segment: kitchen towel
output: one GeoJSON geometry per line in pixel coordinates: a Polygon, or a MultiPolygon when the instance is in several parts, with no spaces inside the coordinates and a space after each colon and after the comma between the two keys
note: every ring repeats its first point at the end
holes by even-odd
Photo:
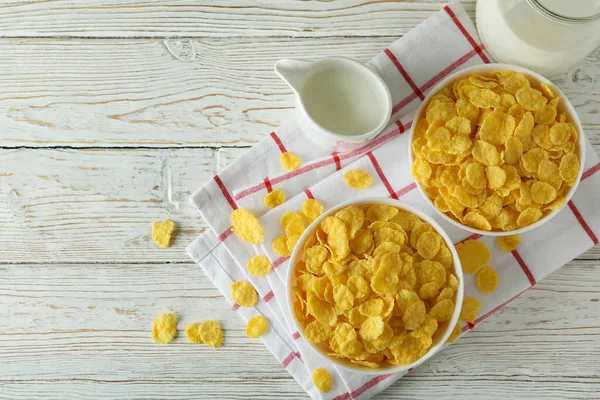
{"type": "Polygon", "coordinates": [[[411,176],[408,158],[408,133],[415,111],[430,88],[446,76],[461,68],[491,62],[467,14],[458,2],[452,2],[413,29],[367,63],[380,74],[390,89],[394,105],[391,123],[373,143],[353,152],[332,154],[311,144],[292,119],[270,134],[192,195],[190,200],[210,228],[187,248],[188,254],[205,272],[245,321],[255,315],[264,315],[270,322],[270,329],[260,338],[270,351],[313,399],[367,399],[391,385],[402,374],[381,374],[365,375],[339,368],[313,351],[293,326],[286,298],[285,278],[288,267],[287,258],[280,257],[271,250],[271,241],[282,233],[279,220],[282,214],[289,211],[299,211],[305,198],[316,198],[327,209],[347,200],[374,196],[395,198],[420,209],[436,219],[456,243],[471,237],[483,241],[492,251],[492,265],[498,273],[501,282],[496,292],[483,296],[477,289],[472,275],[465,275],[465,296],[477,297],[483,305],[474,323],[463,325],[463,333],[472,329],[545,276],[587,250],[599,241],[595,233],[600,233],[600,179],[598,158],[588,141],[586,149],[585,172],[576,194],[564,209],[542,228],[522,235],[522,243],[518,250],[508,253],[498,251],[492,237],[479,237],[448,223],[436,214],[419,193],[411,176]],[[251,245],[231,232],[230,214],[236,208],[246,208],[258,217],[265,232],[265,242],[261,245],[251,245]],[[261,297],[255,307],[241,308],[232,300],[229,284],[238,280],[246,280],[252,283],[261,297]],[[344,185],[343,174],[349,169],[364,169],[376,179],[368,190],[356,191],[344,185]],[[267,255],[275,269],[265,277],[250,276],[246,270],[246,262],[256,254],[267,255]],[[329,393],[320,393],[311,382],[312,370],[322,366],[332,373],[334,385],[329,393]],[[263,202],[264,196],[275,188],[285,191],[288,201],[274,209],[268,209],[263,202]],[[280,154],[288,150],[301,157],[302,165],[294,171],[285,171],[279,162],[280,154]]]}

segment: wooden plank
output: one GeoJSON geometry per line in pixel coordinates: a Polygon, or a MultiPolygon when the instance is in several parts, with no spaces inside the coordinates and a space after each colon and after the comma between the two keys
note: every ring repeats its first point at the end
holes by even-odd
{"type": "MultiPolygon", "coordinates": [[[[0,54],[6,54],[0,73],[0,119],[3,129],[0,139],[0,147],[34,146],[113,147],[195,147],[246,146],[254,144],[286,120],[293,118],[294,99],[290,90],[272,71],[274,62],[280,58],[291,57],[319,58],[329,55],[345,55],[365,62],[397,37],[376,37],[372,38],[262,39],[218,39],[167,41],[157,40],[60,40],[54,39],[0,40],[0,54]]],[[[571,98],[579,113],[587,133],[595,145],[600,146],[600,89],[594,82],[600,82],[600,51],[555,82],[571,98]]]]}
{"type": "MultiPolygon", "coordinates": [[[[332,2],[302,2],[291,0],[280,0],[276,2],[264,0],[241,0],[190,2],[157,0],[112,2],[105,0],[88,0],[84,3],[73,0],[1,0],[0,5],[0,37],[183,37],[267,37],[382,36],[403,34],[441,8],[446,2],[431,0],[415,2],[411,1],[380,1],[348,0],[332,2]]],[[[474,16],[475,0],[462,1],[469,13],[474,16]]]]}
{"type": "Polygon", "coordinates": [[[190,261],[183,249],[205,229],[205,224],[188,201],[189,195],[215,174],[215,161],[212,149],[107,150],[103,149],[73,150],[69,149],[19,149],[2,151],[0,157],[0,241],[5,244],[0,251],[1,262],[25,262],[116,262],[120,261],[141,262],[190,261]],[[168,218],[175,220],[179,225],[177,235],[170,249],[160,249],[151,240],[151,222],[168,218]]]}
{"type": "MultiPolygon", "coordinates": [[[[208,149],[18,149],[0,151],[0,222],[3,228],[0,232],[0,241],[7,245],[0,247],[0,260],[5,263],[92,262],[189,262],[184,248],[207,227],[188,201],[189,195],[212,177],[214,173],[239,155],[245,149],[220,149],[215,158],[215,151],[208,149]],[[167,218],[175,220],[179,225],[179,231],[170,249],[160,249],[151,240],[151,222],[167,218]]],[[[590,259],[600,259],[600,245],[581,256],[590,259]]]]}
{"type": "MultiPolygon", "coordinates": [[[[0,366],[0,397],[30,397],[42,391],[47,398],[84,398],[100,394],[106,398],[187,398],[191,396],[223,398],[246,398],[250,392],[254,398],[302,398],[302,392],[261,343],[245,337],[243,323],[195,264],[97,264],[4,265],[0,267],[0,295],[4,299],[0,321],[0,352],[4,358],[0,366]],[[181,331],[188,322],[215,319],[221,322],[225,332],[225,346],[217,350],[188,343],[181,331]],[[152,343],[149,330],[156,315],[168,311],[178,313],[180,334],[172,344],[164,346],[152,343]]],[[[387,390],[380,398],[403,398],[416,399],[435,396],[451,399],[474,397],[501,399],[510,398],[553,397],[580,398],[600,390],[598,359],[600,355],[600,315],[597,311],[599,282],[597,262],[575,262],[556,272],[432,360],[387,390]]]]}

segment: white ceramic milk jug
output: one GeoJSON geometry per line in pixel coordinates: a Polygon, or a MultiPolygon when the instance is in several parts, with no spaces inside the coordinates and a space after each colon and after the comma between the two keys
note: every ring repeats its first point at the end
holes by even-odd
{"type": "Polygon", "coordinates": [[[355,150],[369,143],[386,127],[391,116],[392,100],[388,87],[378,74],[363,64],[345,57],[328,57],[314,62],[296,59],[286,59],[278,61],[275,65],[275,72],[292,88],[296,95],[296,118],[304,134],[317,145],[331,151],[344,152],[355,150]]]}

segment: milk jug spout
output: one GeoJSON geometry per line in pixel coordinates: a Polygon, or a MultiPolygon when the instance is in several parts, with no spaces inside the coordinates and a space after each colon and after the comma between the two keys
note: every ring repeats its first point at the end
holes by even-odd
{"type": "Polygon", "coordinates": [[[276,74],[280,77],[293,89],[296,94],[300,95],[301,92],[306,80],[310,74],[313,62],[299,59],[283,59],[276,62],[274,69],[276,74]]]}

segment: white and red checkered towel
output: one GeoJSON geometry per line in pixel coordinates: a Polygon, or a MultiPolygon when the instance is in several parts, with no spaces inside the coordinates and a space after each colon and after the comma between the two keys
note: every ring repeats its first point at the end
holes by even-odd
{"type": "MultiPolygon", "coordinates": [[[[270,244],[273,238],[281,234],[280,217],[284,212],[300,209],[304,199],[314,197],[324,204],[326,209],[349,199],[369,196],[386,196],[399,199],[422,210],[435,218],[455,242],[463,241],[469,233],[443,221],[423,199],[411,177],[408,159],[408,131],[415,111],[429,89],[447,75],[459,69],[489,61],[469,18],[459,3],[452,3],[433,15],[371,60],[368,64],[380,73],[390,89],[394,103],[392,123],[373,143],[359,150],[343,154],[330,154],[309,143],[293,120],[285,124],[247,152],[221,173],[192,195],[191,200],[211,228],[188,247],[188,253],[203,269],[244,320],[260,313],[269,319],[271,328],[261,339],[277,359],[291,374],[313,399],[366,399],[383,390],[399,378],[400,374],[389,374],[364,376],[342,369],[337,369],[327,360],[315,353],[293,327],[286,303],[285,277],[289,263],[272,252],[270,244]],[[263,246],[252,246],[231,233],[230,212],[240,206],[259,216],[266,235],[263,246]],[[253,308],[240,308],[232,301],[228,285],[235,280],[250,280],[262,298],[253,308]],[[352,190],[343,183],[344,170],[356,168],[365,170],[378,179],[365,191],[352,190]],[[248,260],[256,254],[268,255],[275,269],[265,277],[248,276],[245,266],[248,260]],[[318,392],[312,383],[311,374],[316,367],[325,367],[332,373],[334,384],[331,391],[325,394],[318,392]],[[274,188],[285,190],[289,201],[274,209],[266,209],[262,198],[274,188]],[[302,160],[302,167],[287,173],[280,165],[279,154],[286,151],[295,152],[302,160]]],[[[477,290],[472,276],[465,276],[465,295],[477,297],[482,303],[480,315],[473,324],[464,325],[463,332],[470,330],[548,274],[582,253],[598,242],[595,232],[600,233],[600,179],[598,158],[588,142],[585,169],[582,181],[572,201],[550,222],[540,229],[522,235],[522,243],[518,250],[508,254],[498,251],[492,237],[481,237],[492,251],[491,264],[499,274],[500,282],[498,289],[490,295],[483,295],[477,290]]]]}

